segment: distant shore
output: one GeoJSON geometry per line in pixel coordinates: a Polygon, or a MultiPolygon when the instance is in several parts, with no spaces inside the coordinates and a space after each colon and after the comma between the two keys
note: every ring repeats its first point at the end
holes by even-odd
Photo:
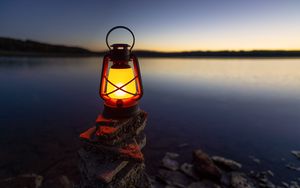
{"type": "MultiPolygon", "coordinates": [[[[83,48],[60,45],[56,45],[38,42],[30,40],[21,40],[17,39],[7,38],[0,37],[0,57],[95,57],[102,56],[106,53],[102,51],[97,52],[88,50],[83,48]]],[[[242,51],[196,51],[174,52],[163,52],[153,51],[137,50],[133,52],[140,57],[180,58],[241,58],[300,58],[300,50],[294,51],[276,50],[264,50],[242,51]]]]}

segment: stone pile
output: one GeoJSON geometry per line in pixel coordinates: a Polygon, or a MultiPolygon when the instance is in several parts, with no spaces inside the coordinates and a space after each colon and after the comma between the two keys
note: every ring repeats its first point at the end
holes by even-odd
{"type": "Polygon", "coordinates": [[[79,168],[81,176],[81,181],[79,187],[84,188],[94,188],[127,187],[149,187],[148,179],[145,171],[144,157],[141,149],[146,145],[146,137],[144,133],[144,129],[146,124],[147,116],[146,112],[140,110],[136,115],[129,118],[119,119],[106,119],[101,115],[97,118],[95,126],[82,133],[80,137],[83,143],[83,147],[78,152],[80,160],[79,163],[79,168]]]}
{"type": "Polygon", "coordinates": [[[193,160],[191,163],[185,162],[181,164],[178,162],[179,154],[167,152],[161,161],[161,166],[156,176],[151,178],[151,184],[153,188],[159,188],[163,187],[174,188],[284,188],[300,188],[299,184],[295,181],[291,181],[290,184],[282,182],[282,185],[276,185],[272,183],[270,179],[274,177],[274,173],[270,170],[259,172],[251,171],[249,174],[242,172],[242,164],[230,159],[219,156],[210,156],[202,150],[198,149],[193,151],[193,160]]]}

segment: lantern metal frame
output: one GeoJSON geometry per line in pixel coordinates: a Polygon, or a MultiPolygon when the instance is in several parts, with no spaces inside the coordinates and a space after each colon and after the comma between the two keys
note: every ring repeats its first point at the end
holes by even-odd
{"type": "Polygon", "coordinates": [[[138,101],[143,95],[143,87],[139,63],[137,56],[131,52],[135,42],[135,38],[133,32],[125,26],[118,26],[111,29],[108,33],[106,37],[106,42],[108,46],[110,51],[103,58],[103,62],[101,76],[100,86],[99,93],[100,97],[104,100],[104,105],[103,116],[110,118],[127,117],[133,115],[138,112],[138,101]],[[109,69],[113,67],[122,69],[123,68],[127,68],[131,67],[128,62],[132,62],[133,67],[134,77],[130,80],[125,83],[121,86],[118,86],[114,83],[108,79],[109,69]],[[133,38],[133,43],[130,49],[128,49],[129,45],[125,44],[118,44],[108,45],[108,35],[114,30],[119,28],[126,29],[132,34],[133,38]],[[126,98],[120,99],[112,98],[108,95],[118,91],[122,91],[133,96],[126,98]],[[135,80],[136,93],[129,92],[122,88],[133,82],[135,80]],[[107,92],[107,85],[109,84],[113,85],[116,88],[108,93],[107,92]],[[108,65],[112,62],[111,66],[108,65]]]}

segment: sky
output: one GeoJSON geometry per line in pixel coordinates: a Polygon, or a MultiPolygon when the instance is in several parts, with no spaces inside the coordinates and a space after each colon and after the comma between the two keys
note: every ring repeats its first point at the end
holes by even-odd
{"type": "MultiPolygon", "coordinates": [[[[133,49],[163,51],[222,50],[300,50],[300,0],[180,0],[127,0],[52,0],[0,0],[0,36],[24,39],[28,39],[55,44],[60,44],[84,47],[95,51],[106,50],[105,37],[109,29],[118,25],[128,26],[135,34],[136,44],[133,49]]],[[[117,30],[110,35],[110,43],[132,43],[131,35],[124,30],[117,30]]]]}

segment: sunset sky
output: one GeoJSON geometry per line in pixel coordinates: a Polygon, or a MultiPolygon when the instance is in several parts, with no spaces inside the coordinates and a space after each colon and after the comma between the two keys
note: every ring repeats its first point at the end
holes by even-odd
{"type": "MultiPolygon", "coordinates": [[[[300,0],[188,0],[184,1],[170,0],[153,0],[149,1],[135,0],[110,0],[105,1],[95,0],[74,0],[70,1],[48,0],[0,0],[0,36],[36,40],[50,43],[80,46],[93,50],[105,50],[105,35],[110,28],[117,25],[125,25],[132,29],[136,37],[136,49],[163,51],[219,50],[242,50],[267,49],[300,50],[300,0]]],[[[112,39],[119,39],[124,38],[123,42],[131,42],[129,33],[119,31],[112,33],[112,39]]]]}

